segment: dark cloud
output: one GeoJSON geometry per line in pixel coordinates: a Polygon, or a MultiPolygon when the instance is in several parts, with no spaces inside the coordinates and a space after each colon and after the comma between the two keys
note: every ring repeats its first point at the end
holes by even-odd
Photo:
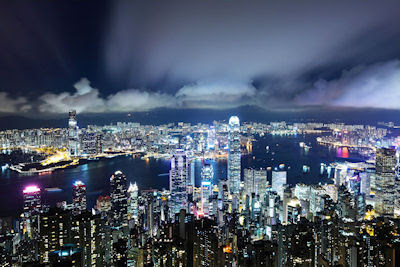
{"type": "Polygon", "coordinates": [[[12,99],[8,112],[36,109],[44,113],[61,113],[74,106],[79,112],[97,112],[140,111],[163,107],[186,108],[229,108],[245,105],[252,105],[270,109],[293,108],[309,105],[400,108],[398,90],[398,57],[400,52],[399,11],[400,3],[395,1],[333,1],[278,1],[123,1],[56,2],[44,1],[37,5],[25,4],[10,4],[7,12],[0,10],[0,59],[3,64],[0,68],[0,102],[12,99]],[[382,105],[381,101],[389,101],[387,105],[382,105]],[[7,30],[14,25],[14,31],[7,30]]]}

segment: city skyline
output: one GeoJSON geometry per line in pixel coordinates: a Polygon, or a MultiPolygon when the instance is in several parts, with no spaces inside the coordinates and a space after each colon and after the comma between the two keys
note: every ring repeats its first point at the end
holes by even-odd
{"type": "Polygon", "coordinates": [[[39,1],[5,1],[0,3],[0,267],[55,267],[59,266],[134,267],[311,267],[400,266],[400,29],[400,2],[391,0],[376,1],[246,1],[114,0],[94,1],[43,0],[39,1]]]}

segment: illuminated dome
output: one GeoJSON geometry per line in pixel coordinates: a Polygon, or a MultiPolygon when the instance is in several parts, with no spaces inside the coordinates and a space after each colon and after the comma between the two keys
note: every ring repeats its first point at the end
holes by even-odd
{"type": "Polygon", "coordinates": [[[240,125],[240,122],[238,117],[236,116],[231,116],[229,120],[229,125],[240,125]]]}

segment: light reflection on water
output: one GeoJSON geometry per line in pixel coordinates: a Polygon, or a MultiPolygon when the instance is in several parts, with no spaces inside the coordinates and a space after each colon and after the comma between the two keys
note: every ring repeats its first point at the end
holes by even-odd
{"type": "MultiPolygon", "coordinates": [[[[75,168],[56,171],[50,174],[40,175],[23,175],[7,170],[1,173],[0,184],[0,215],[15,214],[16,210],[22,210],[22,189],[28,184],[38,184],[41,188],[56,187],[61,188],[63,192],[45,192],[43,198],[45,203],[53,205],[58,201],[65,200],[71,202],[73,180],[81,179],[86,185],[88,194],[87,199],[89,209],[93,207],[98,196],[109,194],[109,178],[116,170],[120,170],[127,175],[128,182],[137,182],[139,189],[161,188],[168,188],[170,164],[169,160],[157,159],[142,160],[138,158],[121,156],[116,158],[90,162],[75,168]]],[[[342,149],[341,151],[320,146],[315,141],[315,136],[272,136],[268,135],[253,144],[253,155],[242,157],[242,168],[253,167],[260,168],[275,167],[282,163],[288,168],[288,182],[292,184],[299,182],[310,183],[315,183],[328,181],[326,174],[320,176],[320,162],[329,163],[340,158],[348,159],[354,157],[353,153],[346,152],[342,149]],[[308,152],[299,147],[299,142],[305,142],[311,146],[308,152]],[[310,166],[311,170],[306,175],[302,171],[303,165],[310,166]],[[265,150],[266,146],[270,147],[269,151],[265,150]]],[[[227,177],[226,159],[219,159],[210,161],[214,169],[214,182],[227,177]]],[[[196,185],[200,185],[200,177],[202,160],[195,160],[195,177],[196,185]]]]}

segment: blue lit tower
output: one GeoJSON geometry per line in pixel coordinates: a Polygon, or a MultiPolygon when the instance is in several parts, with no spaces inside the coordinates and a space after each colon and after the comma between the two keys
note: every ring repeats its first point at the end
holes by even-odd
{"type": "Polygon", "coordinates": [[[208,217],[210,213],[210,201],[209,201],[212,194],[212,182],[214,173],[213,170],[213,166],[206,162],[202,168],[201,175],[202,180],[201,185],[201,210],[204,215],[204,216],[208,217]]]}
{"type": "Polygon", "coordinates": [[[170,188],[171,196],[170,207],[171,217],[174,217],[175,214],[180,212],[181,208],[187,210],[187,188],[188,170],[188,166],[187,157],[184,151],[185,150],[177,149],[171,159],[171,169],[169,174],[170,182],[170,188]]]}
{"type": "Polygon", "coordinates": [[[113,226],[117,227],[126,225],[127,223],[128,212],[127,211],[128,206],[127,193],[127,180],[125,175],[121,171],[117,171],[110,177],[110,186],[111,208],[111,218],[113,226]]]}
{"type": "MultiPolygon", "coordinates": [[[[238,116],[232,116],[229,120],[228,152],[228,176],[229,190],[233,197],[237,202],[239,198],[240,185],[241,163],[240,138],[240,122],[238,116]]],[[[236,208],[236,204],[232,206],[234,206],[234,210],[236,208]]]]}
{"type": "Polygon", "coordinates": [[[86,188],[85,184],[81,181],[78,180],[73,183],[72,193],[73,207],[73,214],[76,215],[86,210],[86,188]]]}

